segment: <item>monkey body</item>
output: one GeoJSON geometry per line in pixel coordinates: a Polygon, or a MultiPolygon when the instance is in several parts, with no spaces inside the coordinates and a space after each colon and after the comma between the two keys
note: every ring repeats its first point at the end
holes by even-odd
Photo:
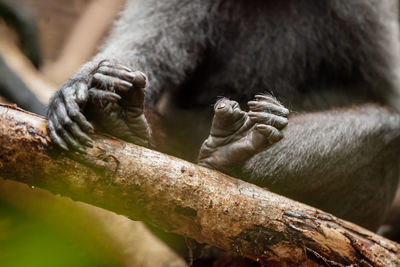
{"type": "Polygon", "coordinates": [[[134,119],[145,112],[156,149],[194,161],[200,148],[199,164],[217,169],[301,201],[305,202],[372,229],[378,226],[391,204],[398,183],[400,116],[396,110],[400,110],[399,82],[396,71],[399,61],[397,16],[393,13],[394,1],[370,0],[346,1],[287,0],[281,1],[233,1],[177,0],[128,1],[122,14],[100,52],[77,72],[56,94],[49,106],[49,129],[54,140],[63,147],[77,149],[91,141],[86,134],[92,129],[85,117],[94,110],[95,116],[88,116],[97,124],[104,124],[103,115],[119,123],[112,134],[129,141],[140,136],[127,115],[134,111],[134,119]],[[136,78],[139,74],[122,66],[141,71],[147,75],[145,95],[140,95],[130,102],[132,90],[143,90],[136,78]],[[223,98],[214,107],[214,120],[210,106],[221,96],[237,101],[245,111],[240,110],[235,103],[223,98]],[[267,93],[274,96],[292,111],[287,127],[287,111],[275,98],[258,93],[267,93]]]}

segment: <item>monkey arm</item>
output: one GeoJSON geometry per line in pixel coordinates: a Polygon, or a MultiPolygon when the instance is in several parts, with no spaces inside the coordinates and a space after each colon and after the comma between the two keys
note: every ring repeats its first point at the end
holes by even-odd
{"type": "Polygon", "coordinates": [[[371,104],[314,113],[300,114],[289,118],[289,124],[283,131],[284,137],[281,141],[264,151],[254,156],[245,163],[242,170],[244,176],[251,182],[312,205],[318,204],[321,208],[339,216],[358,223],[368,221],[375,225],[363,225],[373,229],[379,224],[391,203],[397,187],[398,178],[396,170],[398,166],[398,158],[400,147],[400,115],[391,109],[371,104]]]}
{"type": "Polygon", "coordinates": [[[116,78],[121,83],[130,81],[125,78],[124,69],[121,65],[129,67],[135,70],[143,70],[148,77],[150,85],[146,90],[146,104],[151,104],[157,101],[163,89],[176,87],[184,81],[186,75],[193,71],[198,63],[201,52],[205,49],[208,10],[207,4],[200,0],[192,1],[187,0],[183,1],[172,0],[168,1],[129,1],[122,15],[100,53],[91,61],[82,66],[57,92],[50,102],[48,110],[48,127],[53,140],[61,147],[66,150],[71,149],[83,151],[82,145],[91,146],[91,139],[85,134],[93,132],[93,127],[86,118],[85,107],[89,99],[89,90],[95,74],[101,71],[101,62],[109,61],[113,67],[112,75],[102,79],[101,84],[108,85],[100,89],[116,92],[121,91],[118,85],[113,82],[116,78]]]}
{"type": "Polygon", "coordinates": [[[148,76],[149,86],[146,92],[146,104],[154,104],[158,100],[162,90],[176,87],[182,83],[188,75],[193,72],[199,62],[206,47],[206,43],[209,38],[209,32],[212,14],[210,10],[211,1],[188,0],[180,1],[176,0],[160,1],[153,0],[145,1],[138,1],[132,0],[127,3],[126,7],[100,52],[92,61],[97,62],[106,59],[124,65],[134,70],[140,70],[148,76]]]}

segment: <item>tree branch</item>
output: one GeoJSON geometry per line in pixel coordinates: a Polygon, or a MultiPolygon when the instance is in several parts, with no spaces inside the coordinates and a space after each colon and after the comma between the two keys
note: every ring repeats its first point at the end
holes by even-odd
{"type": "Polygon", "coordinates": [[[376,235],[364,229],[319,210],[275,194],[251,184],[164,154],[118,140],[98,135],[94,136],[94,147],[87,150],[87,154],[62,153],[52,147],[46,130],[44,118],[21,110],[11,106],[1,105],[0,110],[0,176],[39,187],[122,214],[134,220],[144,220],[162,229],[190,237],[201,243],[207,243],[266,264],[298,266],[344,265],[357,264],[361,266],[400,266],[400,245],[376,235]]]}

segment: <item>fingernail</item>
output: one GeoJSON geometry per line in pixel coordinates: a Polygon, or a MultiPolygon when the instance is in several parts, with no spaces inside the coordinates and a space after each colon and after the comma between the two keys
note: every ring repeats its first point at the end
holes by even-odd
{"type": "Polygon", "coordinates": [[[271,135],[270,137],[270,141],[272,142],[276,142],[280,141],[283,137],[283,135],[281,134],[274,134],[276,135],[271,135]]]}
{"type": "Polygon", "coordinates": [[[225,103],[221,103],[218,107],[218,109],[221,109],[226,107],[226,104],[225,103]]]}
{"type": "Polygon", "coordinates": [[[284,109],[283,112],[285,116],[288,116],[290,112],[289,111],[288,109],[284,109]]]}
{"type": "Polygon", "coordinates": [[[132,87],[134,85],[131,83],[126,81],[122,81],[122,83],[123,87],[127,87],[128,89],[132,87]]]}

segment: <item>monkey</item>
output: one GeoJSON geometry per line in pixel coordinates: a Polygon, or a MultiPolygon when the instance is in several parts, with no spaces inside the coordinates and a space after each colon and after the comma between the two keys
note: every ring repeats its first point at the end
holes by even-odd
{"type": "Polygon", "coordinates": [[[137,144],[155,149],[223,172],[291,198],[311,205],[375,231],[390,208],[398,184],[400,143],[399,45],[396,0],[360,0],[348,1],[326,0],[273,0],[269,1],[191,0],[140,1],[128,0],[121,14],[97,55],[84,65],[56,92],[48,106],[48,130],[53,141],[63,150],[85,152],[85,147],[93,146],[90,134],[96,129],[137,144]]]}
{"type": "MultiPolygon", "coordinates": [[[[39,67],[41,62],[41,55],[37,39],[36,25],[32,16],[27,8],[25,8],[21,5],[9,0],[0,0],[0,16],[16,30],[20,38],[21,47],[26,56],[27,56],[35,67],[39,67]]],[[[9,101],[16,104],[25,109],[41,115],[45,115],[45,106],[30,90],[15,71],[10,68],[3,57],[0,54],[0,94],[9,101]]]]}

